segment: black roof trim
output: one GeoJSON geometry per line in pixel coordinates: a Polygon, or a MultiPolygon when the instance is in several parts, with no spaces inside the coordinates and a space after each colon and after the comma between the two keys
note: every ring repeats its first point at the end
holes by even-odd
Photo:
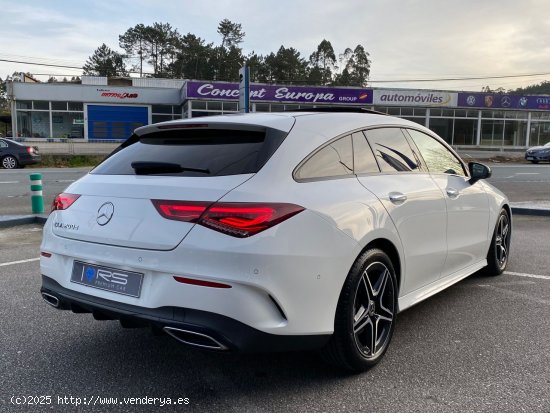
{"type": "Polygon", "coordinates": [[[387,114],[385,113],[361,107],[337,107],[330,106],[326,107],[305,108],[295,109],[291,109],[283,111],[285,112],[317,112],[340,113],[347,112],[352,113],[357,113],[374,114],[383,115],[387,116],[387,114]]]}

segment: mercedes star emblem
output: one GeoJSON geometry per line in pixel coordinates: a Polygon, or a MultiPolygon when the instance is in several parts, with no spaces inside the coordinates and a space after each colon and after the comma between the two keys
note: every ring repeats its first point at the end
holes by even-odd
{"type": "Polygon", "coordinates": [[[114,211],[114,205],[110,202],[105,202],[98,210],[98,214],[96,220],[97,223],[101,226],[103,226],[109,223],[113,215],[114,211]]]}

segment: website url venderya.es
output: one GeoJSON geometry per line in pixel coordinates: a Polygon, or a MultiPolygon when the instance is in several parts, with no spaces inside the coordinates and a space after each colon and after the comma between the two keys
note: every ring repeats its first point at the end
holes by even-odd
{"type": "Polygon", "coordinates": [[[152,397],[148,396],[140,397],[115,397],[89,396],[85,397],[65,396],[53,396],[49,395],[31,396],[20,395],[22,396],[11,396],[10,401],[11,405],[32,406],[57,405],[80,406],[98,406],[121,405],[142,405],[157,406],[161,407],[165,406],[184,405],[190,404],[189,398],[185,397],[179,397],[175,398],[167,397],[152,397]]]}

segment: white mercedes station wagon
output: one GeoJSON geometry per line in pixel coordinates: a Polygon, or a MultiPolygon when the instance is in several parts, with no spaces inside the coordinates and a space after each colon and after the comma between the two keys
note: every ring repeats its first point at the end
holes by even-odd
{"type": "Polygon", "coordinates": [[[181,342],[203,349],[244,352],[319,349],[326,360],[349,370],[362,371],[378,362],[388,348],[398,313],[431,296],[479,270],[495,276],[503,272],[507,264],[511,237],[511,210],[506,196],[483,180],[492,174],[489,168],[476,162],[465,165],[453,150],[430,130],[409,121],[370,112],[315,111],[303,112],[242,114],[173,121],[142,127],[89,174],[75,182],[56,198],[44,229],[40,263],[43,299],[53,307],[91,314],[98,320],[119,320],[123,327],[151,327],[155,333],[165,332],[181,342]]]}

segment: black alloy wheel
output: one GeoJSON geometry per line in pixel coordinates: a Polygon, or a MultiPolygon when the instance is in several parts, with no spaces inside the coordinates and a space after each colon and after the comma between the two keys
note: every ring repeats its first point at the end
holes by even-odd
{"type": "Polygon", "coordinates": [[[504,208],[500,213],[497,222],[487,257],[488,265],[486,271],[488,275],[501,275],[505,270],[508,262],[510,249],[511,237],[511,221],[508,213],[504,208]]]}
{"type": "Polygon", "coordinates": [[[336,311],[334,333],[326,347],[322,350],[321,354],[325,360],[332,364],[350,371],[365,371],[379,362],[389,345],[393,332],[397,307],[397,298],[398,292],[395,272],[391,261],[385,252],[379,249],[370,249],[360,255],[352,267],[345,282],[341,293],[336,311]]]}

